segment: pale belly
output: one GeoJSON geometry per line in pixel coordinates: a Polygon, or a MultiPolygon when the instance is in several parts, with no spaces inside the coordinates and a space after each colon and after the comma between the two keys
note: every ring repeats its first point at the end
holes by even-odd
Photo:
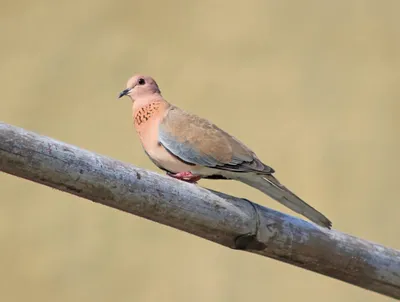
{"type": "Polygon", "coordinates": [[[147,127],[144,129],[138,129],[138,134],[140,138],[143,147],[149,156],[157,165],[166,170],[173,173],[176,173],[190,171],[196,166],[189,165],[181,161],[170,153],[159,143],[158,138],[158,132],[156,128],[151,127],[147,127]]]}
{"type": "Polygon", "coordinates": [[[168,171],[174,173],[189,171],[191,171],[194,167],[183,162],[178,159],[170,153],[161,145],[157,145],[153,146],[147,146],[146,150],[151,159],[156,162],[159,166],[168,171]]]}

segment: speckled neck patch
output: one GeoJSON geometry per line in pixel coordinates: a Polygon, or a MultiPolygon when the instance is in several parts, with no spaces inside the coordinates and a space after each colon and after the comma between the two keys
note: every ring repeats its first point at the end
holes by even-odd
{"type": "Polygon", "coordinates": [[[134,121],[137,126],[139,126],[143,124],[149,120],[155,113],[157,113],[160,107],[160,103],[158,102],[154,102],[144,106],[137,110],[134,117],[134,121]]]}

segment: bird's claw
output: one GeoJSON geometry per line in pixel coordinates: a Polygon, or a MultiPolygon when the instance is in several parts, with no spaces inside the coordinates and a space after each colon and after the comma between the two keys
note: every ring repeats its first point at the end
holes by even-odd
{"type": "Polygon", "coordinates": [[[167,172],[167,175],[176,179],[191,183],[197,183],[202,177],[197,175],[193,175],[191,172],[187,171],[185,172],[173,173],[167,172]]]}

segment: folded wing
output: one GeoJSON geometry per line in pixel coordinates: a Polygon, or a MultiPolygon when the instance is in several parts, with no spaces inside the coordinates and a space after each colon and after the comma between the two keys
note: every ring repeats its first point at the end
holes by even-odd
{"type": "Polygon", "coordinates": [[[172,154],[183,161],[192,164],[229,171],[244,172],[256,172],[262,174],[270,174],[274,172],[272,168],[262,163],[252,151],[239,141],[210,122],[197,116],[184,111],[176,107],[171,106],[159,127],[159,142],[172,154]]]}

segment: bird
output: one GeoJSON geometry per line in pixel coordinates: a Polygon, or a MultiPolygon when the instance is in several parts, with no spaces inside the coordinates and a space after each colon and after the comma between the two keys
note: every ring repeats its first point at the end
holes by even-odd
{"type": "Polygon", "coordinates": [[[134,125],[144,151],[153,163],[171,177],[191,183],[196,183],[201,179],[221,179],[236,180],[255,188],[297,213],[302,215],[319,226],[330,229],[332,225],[331,221],[321,213],[308,204],[278,181],[274,174],[275,170],[261,161],[253,151],[235,137],[229,134],[208,120],[186,111],[170,103],[162,96],[159,86],[153,78],[147,75],[135,74],[128,81],[125,89],[119,93],[119,99],[127,95],[132,100],[132,111],[134,125]]]}

